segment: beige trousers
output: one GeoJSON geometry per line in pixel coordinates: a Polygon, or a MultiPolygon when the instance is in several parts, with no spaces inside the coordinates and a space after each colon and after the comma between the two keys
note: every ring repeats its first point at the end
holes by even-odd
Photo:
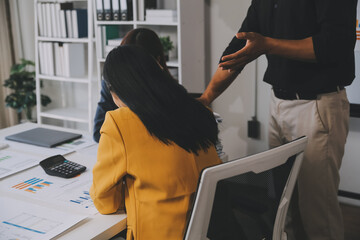
{"type": "Polygon", "coordinates": [[[270,112],[269,141],[270,147],[275,147],[282,144],[304,135],[308,136],[308,144],[305,150],[303,163],[299,173],[297,184],[290,203],[285,231],[287,232],[289,240],[344,240],[344,235],[342,214],[338,202],[337,195],[339,183],[339,172],[344,152],[344,147],[348,133],[349,117],[349,104],[345,89],[337,92],[319,95],[317,100],[282,100],[275,97],[273,93],[271,97],[270,112]]]}

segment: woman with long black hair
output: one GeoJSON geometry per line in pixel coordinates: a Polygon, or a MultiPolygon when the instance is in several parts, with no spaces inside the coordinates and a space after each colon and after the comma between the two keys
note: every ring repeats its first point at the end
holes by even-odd
{"type": "Polygon", "coordinates": [[[100,131],[101,135],[98,150],[98,160],[93,169],[93,184],[90,192],[95,205],[100,213],[106,214],[115,212],[119,209],[126,207],[127,217],[127,239],[167,239],[182,239],[186,223],[186,217],[191,205],[191,199],[196,189],[200,172],[203,168],[221,163],[214,146],[218,139],[218,128],[212,112],[199,102],[190,96],[185,89],[174,80],[168,72],[163,69],[157,60],[143,48],[135,46],[120,46],[110,52],[105,61],[103,75],[114,101],[119,108],[106,114],[104,123],[100,131]]]}
{"type": "MultiPolygon", "coordinates": [[[[147,28],[138,28],[128,31],[121,42],[121,45],[134,45],[142,47],[148,51],[159,63],[164,70],[168,72],[168,68],[166,64],[163,48],[160,40],[158,35],[152,30],[147,28]]],[[[100,99],[98,103],[94,120],[93,139],[97,142],[99,142],[100,134],[100,129],[104,121],[106,112],[114,110],[118,108],[114,102],[104,80],[102,80],[101,85],[100,99]]]]}

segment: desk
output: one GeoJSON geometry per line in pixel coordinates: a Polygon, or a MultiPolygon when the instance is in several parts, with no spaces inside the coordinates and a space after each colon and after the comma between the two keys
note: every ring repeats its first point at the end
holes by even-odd
{"type": "MultiPolygon", "coordinates": [[[[61,234],[51,239],[68,240],[94,239],[95,240],[108,239],[115,235],[126,228],[126,214],[120,213],[109,215],[103,215],[99,213],[94,214],[89,214],[88,217],[61,234]]],[[[5,140],[5,136],[34,128],[39,126],[54,129],[68,131],[70,130],[51,126],[43,126],[32,123],[23,124],[0,130],[0,142],[5,142],[9,144],[9,146],[6,150],[29,155],[39,158],[41,160],[50,156],[46,149],[43,151],[38,151],[39,147],[14,142],[5,140]]],[[[27,198],[20,194],[13,192],[4,191],[5,184],[17,177],[25,174],[30,171],[36,171],[36,168],[42,168],[38,165],[34,167],[11,175],[0,180],[0,196],[5,196],[11,199],[27,202],[49,208],[60,210],[67,213],[81,213],[78,210],[67,206],[60,206],[50,201],[41,201],[31,198],[27,198]]],[[[96,161],[96,154],[97,146],[93,144],[93,146],[64,155],[66,158],[72,161],[77,162],[87,167],[87,171],[91,172],[92,168],[96,161]]],[[[88,133],[79,132],[90,139],[91,137],[88,133]]]]}

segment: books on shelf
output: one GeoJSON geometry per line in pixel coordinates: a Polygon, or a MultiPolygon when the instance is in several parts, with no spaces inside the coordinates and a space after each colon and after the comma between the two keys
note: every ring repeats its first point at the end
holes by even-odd
{"type": "Polygon", "coordinates": [[[87,21],[87,10],[85,9],[73,9],[75,10],[71,10],[72,16],[72,21],[73,25],[72,27],[73,33],[73,37],[76,38],[85,38],[88,36],[87,21]]]}
{"type": "Polygon", "coordinates": [[[86,74],[85,46],[81,43],[73,43],[51,42],[39,42],[39,53],[40,73],[43,75],[55,76],[72,77],[84,77],[86,74]]]}
{"type": "Polygon", "coordinates": [[[88,37],[88,22],[87,9],[83,9],[75,8],[74,7],[72,2],[51,3],[47,2],[40,2],[36,5],[38,28],[38,32],[39,36],[47,37],[60,38],[84,38],[88,37]]]}

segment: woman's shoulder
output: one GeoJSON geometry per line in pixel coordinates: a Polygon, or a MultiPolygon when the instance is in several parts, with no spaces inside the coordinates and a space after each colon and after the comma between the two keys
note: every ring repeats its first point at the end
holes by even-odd
{"type": "Polygon", "coordinates": [[[106,118],[110,118],[113,123],[114,124],[118,126],[118,128],[130,126],[128,125],[137,125],[142,124],[141,120],[139,118],[130,108],[126,107],[121,107],[117,109],[112,111],[108,111],[107,114],[109,116],[106,116],[105,121],[106,123],[106,118]]]}

